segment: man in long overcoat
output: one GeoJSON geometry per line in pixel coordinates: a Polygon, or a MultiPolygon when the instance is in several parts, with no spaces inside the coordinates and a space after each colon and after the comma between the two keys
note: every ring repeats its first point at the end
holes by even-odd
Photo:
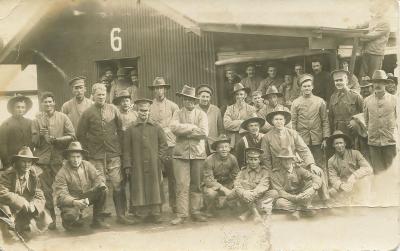
{"type": "Polygon", "coordinates": [[[131,191],[131,202],[137,217],[156,223],[161,223],[161,208],[163,201],[161,162],[166,160],[168,148],[167,140],[163,129],[158,125],[149,120],[150,108],[152,101],[147,99],[138,99],[135,103],[138,107],[138,118],[136,122],[128,128],[125,134],[123,148],[123,163],[126,173],[130,173],[131,191]]]}

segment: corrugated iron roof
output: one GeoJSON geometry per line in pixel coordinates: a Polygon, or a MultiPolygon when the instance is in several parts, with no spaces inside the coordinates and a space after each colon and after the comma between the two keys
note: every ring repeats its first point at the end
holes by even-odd
{"type": "MultiPolygon", "coordinates": [[[[208,25],[212,25],[239,26],[289,27],[308,29],[320,29],[324,32],[334,32],[338,33],[342,32],[349,31],[348,27],[353,26],[368,21],[370,13],[369,8],[370,0],[322,0],[254,0],[250,1],[244,0],[204,0],[200,1],[194,0],[149,0],[146,2],[159,3],[169,7],[170,9],[191,21],[206,29],[208,25]]],[[[398,24],[397,13],[395,8],[391,8],[387,14],[388,19],[392,24],[393,31],[395,31],[398,24]]]]}

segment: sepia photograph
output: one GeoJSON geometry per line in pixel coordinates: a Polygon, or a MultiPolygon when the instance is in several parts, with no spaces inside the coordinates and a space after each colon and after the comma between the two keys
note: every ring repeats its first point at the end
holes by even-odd
{"type": "Polygon", "coordinates": [[[400,143],[399,125],[400,39],[400,0],[46,0],[0,0],[0,251],[124,251],[135,250],[158,251],[400,251],[400,143]]]}

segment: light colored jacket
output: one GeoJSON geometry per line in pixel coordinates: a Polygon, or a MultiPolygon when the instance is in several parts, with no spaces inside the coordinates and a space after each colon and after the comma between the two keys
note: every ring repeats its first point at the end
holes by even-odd
{"type": "Polygon", "coordinates": [[[189,111],[184,107],[179,110],[175,112],[171,121],[170,128],[172,132],[176,135],[176,143],[175,147],[173,151],[173,158],[178,159],[206,159],[205,145],[205,141],[208,135],[208,120],[207,116],[205,112],[201,110],[196,108],[191,111],[189,111]],[[198,130],[198,132],[193,132],[194,129],[198,130]]]}

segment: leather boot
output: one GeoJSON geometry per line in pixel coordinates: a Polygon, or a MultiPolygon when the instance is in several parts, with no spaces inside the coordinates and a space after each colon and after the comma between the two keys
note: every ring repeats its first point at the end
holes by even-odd
{"type": "Polygon", "coordinates": [[[109,229],[110,227],[110,225],[105,222],[105,221],[101,219],[93,218],[93,220],[90,226],[91,228],[96,229],[109,229]]]}
{"type": "Polygon", "coordinates": [[[123,191],[114,191],[113,194],[113,201],[114,199],[115,208],[117,216],[117,220],[116,220],[118,224],[127,225],[133,225],[137,223],[137,222],[134,221],[129,219],[125,216],[125,212],[126,200],[124,203],[125,198],[126,198],[123,193],[123,191]]]}

